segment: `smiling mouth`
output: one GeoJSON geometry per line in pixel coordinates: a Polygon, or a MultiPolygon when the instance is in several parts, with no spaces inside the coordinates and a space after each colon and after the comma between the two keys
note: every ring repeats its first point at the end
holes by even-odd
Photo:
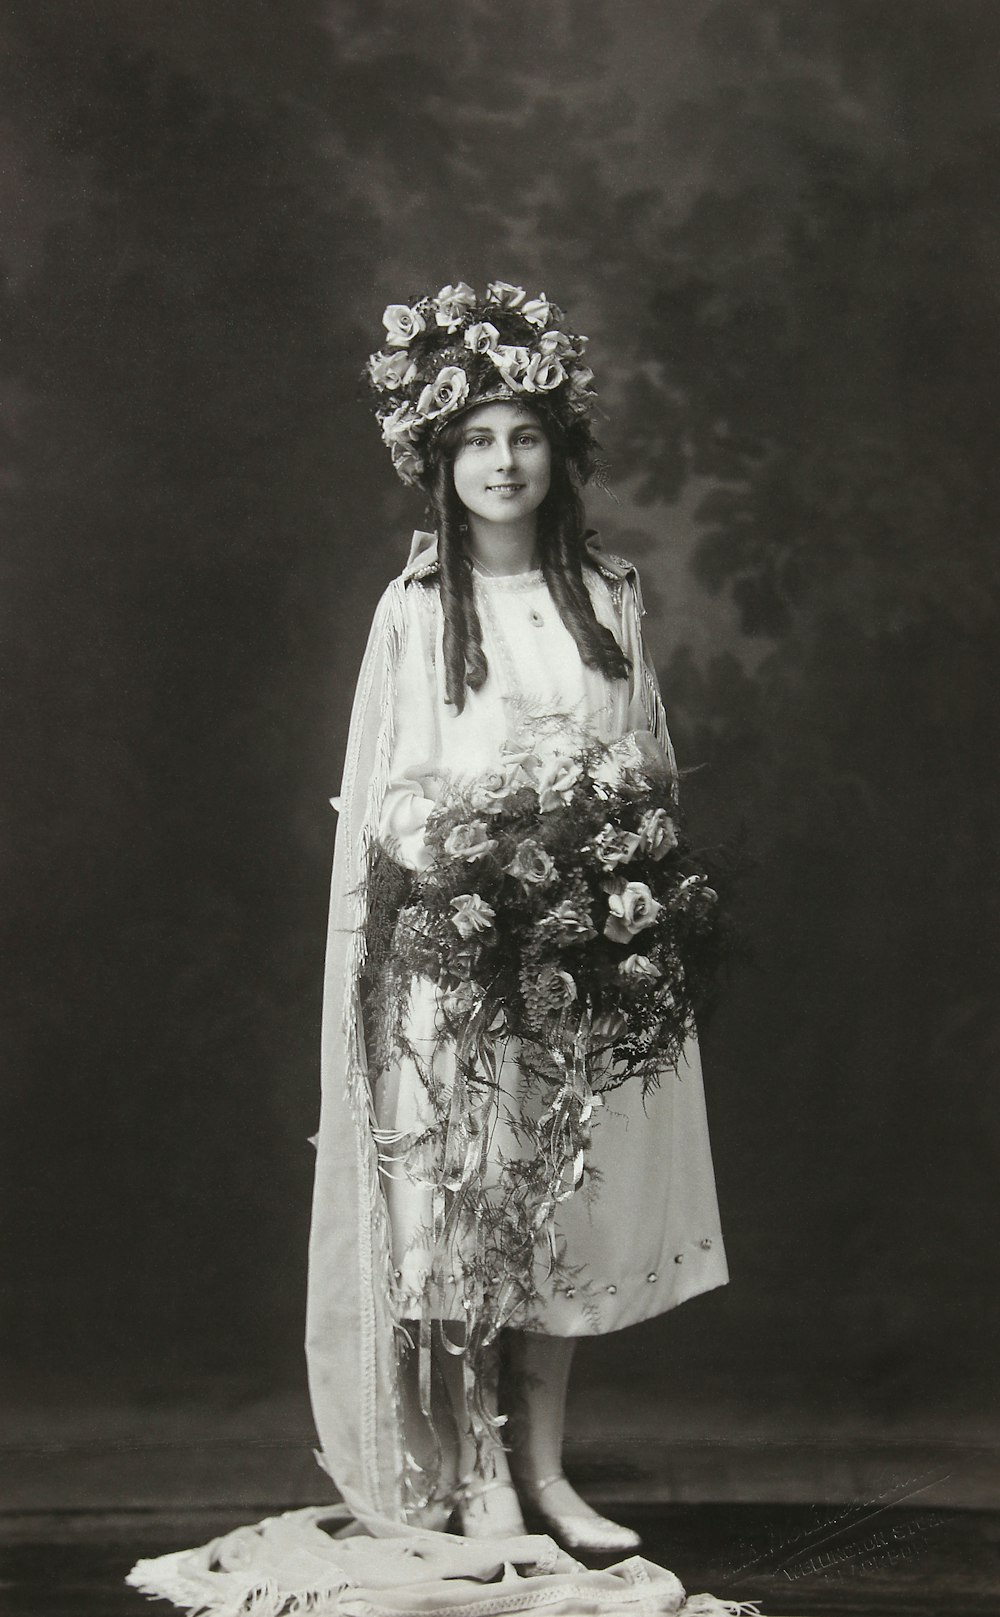
{"type": "Polygon", "coordinates": [[[488,491],[497,492],[515,492],[522,489],[527,485],[519,483],[504,483],[493,485],[487,485],[488,491]]]}

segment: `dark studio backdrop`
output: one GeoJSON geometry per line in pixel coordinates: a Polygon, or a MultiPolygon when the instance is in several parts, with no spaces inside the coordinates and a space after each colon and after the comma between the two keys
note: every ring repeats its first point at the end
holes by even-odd
{"type": "MultiPolygon", "coordinates": [[[[974,0],[558,0],[541,7],[516,0],[217,0],[212,4],[9,0],[3,11],[0,503],[3,568],[3,800],[3,1382],[12,1442],[50,1441],[46,1486],[58,1495],[60,1464],[114,1436],[122,1453],[172,1432],[274,1439],[274,1495],[286,1437],[302,1448],[302,1494],[325,1495],[310,1458],[301,1343],[326,895],[339,771],[354,676],[374,604],[424,513],[393,477],[356,381],[388,301],[494,275],[549,292],[591,337],[618,504],[595,492],[590,517],[643,571],[653,641],[696,830],[707,839],[748,826],[757,862],[743,895],[755,952],[705,1032],[708,1101],[733,1284],[639,1330],[586,1345],[572,1423],[577,1438],[780,1444],[821,1455],[812,1472],[776,1464],[774,1489],[851,1487],[822,1457],[874,1444],[934,1447],[960,1498],[989,1490],[1000,1308],[997,1182],[997,619],[1000,121],[995,84],[1000,8],[974,0]]],[[[173,1456],[175,1494],[199,1494],[181,1443],[173,1456]]],[[[706,1490],[765,1486],[752,1483],[703,1463],[706,1490]]]]}

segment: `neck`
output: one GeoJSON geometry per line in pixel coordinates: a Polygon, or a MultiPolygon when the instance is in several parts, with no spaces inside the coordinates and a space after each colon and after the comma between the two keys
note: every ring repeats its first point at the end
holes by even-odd
{"type": "Polygon", "coordinates": [[[474,563],[478,562],[485,571],[496,576],[511,575],[530,571],[538,565],[537,526],[534,514],[520,522],[502,523],[484,523],[469,512],[469,530],[468,551],[474,563]]]}

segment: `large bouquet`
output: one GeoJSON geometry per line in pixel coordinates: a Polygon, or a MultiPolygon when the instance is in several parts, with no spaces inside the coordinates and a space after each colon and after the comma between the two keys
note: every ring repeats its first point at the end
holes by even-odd
{"type": "MultiPolygon", "coordinates": [[[[407,1059],[421,1075],[426,1118],[411,1134],[379,1133],[385,1171],[431,1188],[426,1301],[442,1287],[447,1318],[464,1318],[471,1429],[479,1445],[493,1428],[481,1395],[486,1354],[504,1325],[530,1326],[543,1283],[592,1309],[587,1278],[571,1267],[557,1228],[557,1209],[590,1178],[590,1138],[605,1092],[629,1081],[650,1088],[675,1066],[711,986],[724,937],[715,890],[678,830],[674,783],[651,736],[639,732],[616,743],[546,760],[510,748],[497,771],[447,795],[427,821],[428,868],[416,876],[383,857],[370,873],[367,1026],[376,1069],[407,1059]],[[435,984],[437,1032],[433,1052],[409,1036],[411,1002],[421,978],[435,984]],[[507,1061],[512,1053],[518,1077],[512,1084],[507,1061]]],[[[426,1311],[406,1300],[409,1315],[426,1311]]]]}
{"type": "Polygon", "coordinates": [[[583,1054],[591,1088],[601,1091],[637,1079],[647,1087],[675,1064],[711,987],[721,939],[716,893],[679,834],[674,792],[661,755],[651,739],[638,732],[617,743],[542,762],[527,752],[508,751],[500,769],[447,798],[430,816],[425,834],[432,859],[399,917],[394,943],[396,969],[404,979],[426,975],[442,989],[442,1011],[452,1033],[467,1027],[469,1017],[520,1041],[522,1063],[558,1082],[570,1057],[583,1054]]]}

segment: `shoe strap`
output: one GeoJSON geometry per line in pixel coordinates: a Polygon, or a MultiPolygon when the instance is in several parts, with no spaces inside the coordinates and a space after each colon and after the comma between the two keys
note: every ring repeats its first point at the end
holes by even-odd
{"type": "Polygon", "coordinates": [[[464,1502],[468,1503],[494,1490],[504,1487],[513,1487],[512,1483],[507,1478],[499,1477],[484,1481],[478,1481],[470,1477],[461,1480],[457,1490],[460,1494],[464,1502]]]}
{"type": "Polygon", "coordinates": [[[563,1472],[559,1471],[545,1477],[537,1479],[533,1479],[530,1483],[531,1488],[536,1492],[540,1493],[555,1483],[566,1480],[563,1472]]]}

